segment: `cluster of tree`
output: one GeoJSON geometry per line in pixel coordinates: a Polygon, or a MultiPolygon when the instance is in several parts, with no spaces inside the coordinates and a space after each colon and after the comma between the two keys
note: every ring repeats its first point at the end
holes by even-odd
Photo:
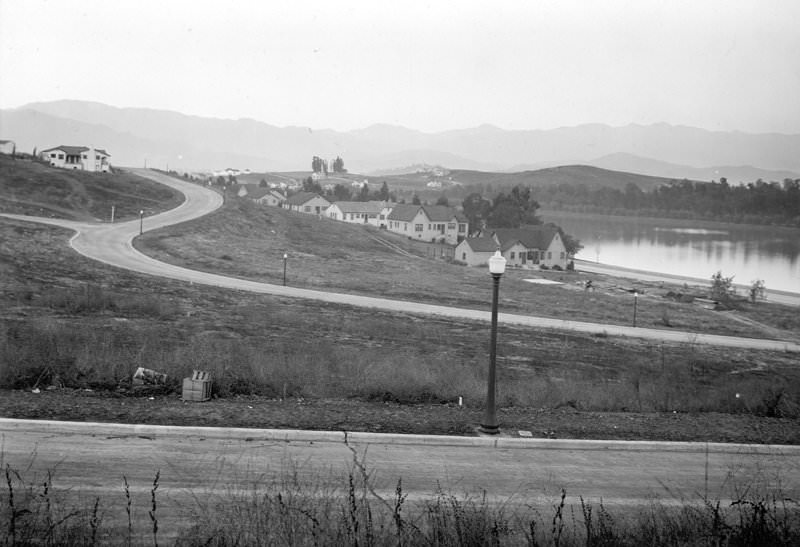
{"type": "MultiPolygon", "coordinates": [[[[492,200],[485,199],[480,193],[475,192],[466,196],[462,202],[463,211],[469,222],[471,231],[476,232],[484,228],[517,228],[534,225],[541,225],[543,221],[535,214],[541,205],[533,198],[530,187],[514,186],[508,194],[501,192],[492,200]]],[[[551,224],[559,233],[569,255],[573,256],[583,248],[578,239],[564,232],[560,226],[551,224]]]]}
{"type": "Polygon", "coordinates": [[[607,187],[591,188],[585,185],[564,183],[537,188],[537,198],[549,208],[610,214],[631,214],[755,223],[782,224],[800,226],[800,179],[785,179],[783,183],[758,181],[744,185],[730,186],[724,178],[717,182],[674,181],[646,193],[632,182],[622,190],[607,187]]]}
{"type": "Polygon", "coordinates": [[[337,173],[346,173],[347,171],[344,167],[344,160],[338,156],[330,163],[331,168],[329,170],[329,161],[321,158],[317,156],[313,156],[312,161],[312,171],[315,173],[323,173],[326,177],[330,171],[337,173]]]}
{"type": "Polygon", "coordinates": [[[525,225],[537,225],[543,222],[535,215],[540,206],[538,202],[532,198],[532,193],[529,187],[514,186],[508,194],[501,192],[491,201],[484,198],[480,193],[472,193],[465,197],[462,203],[463,211],[469,222],[470,226],[477,230],[485,227],[492,228],[515,228],[525,225]]]}

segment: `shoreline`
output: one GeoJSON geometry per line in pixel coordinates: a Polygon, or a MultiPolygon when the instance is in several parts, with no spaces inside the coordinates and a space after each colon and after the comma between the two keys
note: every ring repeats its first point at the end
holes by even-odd
{"type": "MultiPolygon", "coordinates": [[[[600,263],[579,259],[574,259],[576,270],[591,273],[608,275],[644,281],[697,285],[707,287],[710,283],[710,279],[704,279],[665,273],[642,270],[600,263]]],[[[796,306],[800,306],[800,293],[795,293],[779,290],[772,290],[767,288],[765,292],[767,302],[796,306]]],[[[747,290],[749,286],[738,284],[733,285],[738,290],[747,290]]]]}

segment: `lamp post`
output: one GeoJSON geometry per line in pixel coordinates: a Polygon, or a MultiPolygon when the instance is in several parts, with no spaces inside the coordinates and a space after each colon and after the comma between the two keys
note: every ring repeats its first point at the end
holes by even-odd
{"type": "Polygon", "coordinates": [[[286,271],[288,255],[287,253],[284,253],[283,258],[283,286],[286,286],[286,271]]]}
{"type": "Polygon", "coordinates": [[[143,217],[144,211],[142,210],[140,210],[140,235],[142,235],[143,231],[143,217]]]}
{"type": "Polygon", "coordinates": [[[636,319],[638,303],[638,293],[635,289],[633,293],[634,298],[634,302],[633,321],[633,327],[636,327],[636,319]]]}
{"type": "Polygon", "coordinates": [[[481,432],[488,434],[497,434],[499,430],[496,417],[496,355],[497,333],[498,300],[500,279],[504,272],[506,264],[506,260],[498,249],[493,256],[489,259],[489,270],[493,279],[493,293],[491,321],[490,358],[488,378],[488,385],[485,416],[484,422],[481,425],[481,432]]]}

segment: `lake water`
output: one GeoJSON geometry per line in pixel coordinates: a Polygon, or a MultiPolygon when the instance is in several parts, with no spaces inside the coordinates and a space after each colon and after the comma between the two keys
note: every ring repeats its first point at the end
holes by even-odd
{"type": "Polygon", "coordinates": [[[568,233],[578,238],[584,246],[576,258],[629,268],[680,275],[709,280],[719,270],[727,277],[734,276],[734,283],[748,285],[755,279],[763,279],[768,289],[800,293],[800,229],[676,220],[649,219],[552,212],[540,214],[545,222],[556,222],[568,233]]]}

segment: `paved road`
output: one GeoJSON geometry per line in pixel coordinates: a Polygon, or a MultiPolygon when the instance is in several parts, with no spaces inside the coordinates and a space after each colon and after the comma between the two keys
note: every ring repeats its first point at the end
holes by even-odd
{"type": "MultiPolygon", "coordinates": [[[[552,506],[562,488],[567,489],[569,503],[578,503],[578,495],[596,504],[601,498],[606,506],[640,506],[657,496],[666,504],[697,502],[706,493],[713,499],[730,500],[735,487],[773,486],[780,477],[786,498],[800,499],[800,446],[785,446],[609,441],[537,440],[514,438],[450,437],[349,433],[347,441],[372,474],[376,492],[389,501],[399,478],[410,500],[432,499],[438,484],[455,496],[486,494],[491,503],[509,501],[513,505],[552,506]]],[[[302,482],[323,482],[343,487],[342,477],[351,469],[354,455],[341,432],[241,429],[28,421],[0,419],[0,460],[22,473],[29,480],[55,469],[54,485],[86,500],[99,494],[107,511],[123,517],[122,474],[133,487],[139,515],[146,520],[147,496],[156,471],[161,470],[160,492],[162,529],[168,528],[163,519],[181,520],[178,514],[170,515],[170,508],[192,508],[196,494],[207,501],[230,492],[249,492],[254,485],[263,490],[293,474],[302,482]]]]}
{"type": "MultiPolygon", "coordinates": [[[[4,215],[9,217],[67,227],[76,230],[76,234],[71,240],[72,247],[85,256],[110,264],[146,274],[166,277],[196,283],[260,293],[308,299],[377,309],[483,321],[490,321],[490,312],[348,294],[327,292],[256,282],[196,271],[160,262],[136,251],[131,242],[139,233],[141,221],[137,220],[114,224],[86,223],[17,215],[4,215]]],[[[731,347],[800,352],[800,344],[790,341],[745,338],[593,323],[502,313],[498,315],[498,322],[536,328],[577,331],[612,336],[623,336],[678,343],[696,343],[731,347]]],[[[212,190],[146,169],[131,169],[134,173],[177,189],[186,195],[186,201],[178,208],[144,219],[143,230],[147,231],[189,220],[212,212],[222,204],[222,197],[212,190]]]]}

